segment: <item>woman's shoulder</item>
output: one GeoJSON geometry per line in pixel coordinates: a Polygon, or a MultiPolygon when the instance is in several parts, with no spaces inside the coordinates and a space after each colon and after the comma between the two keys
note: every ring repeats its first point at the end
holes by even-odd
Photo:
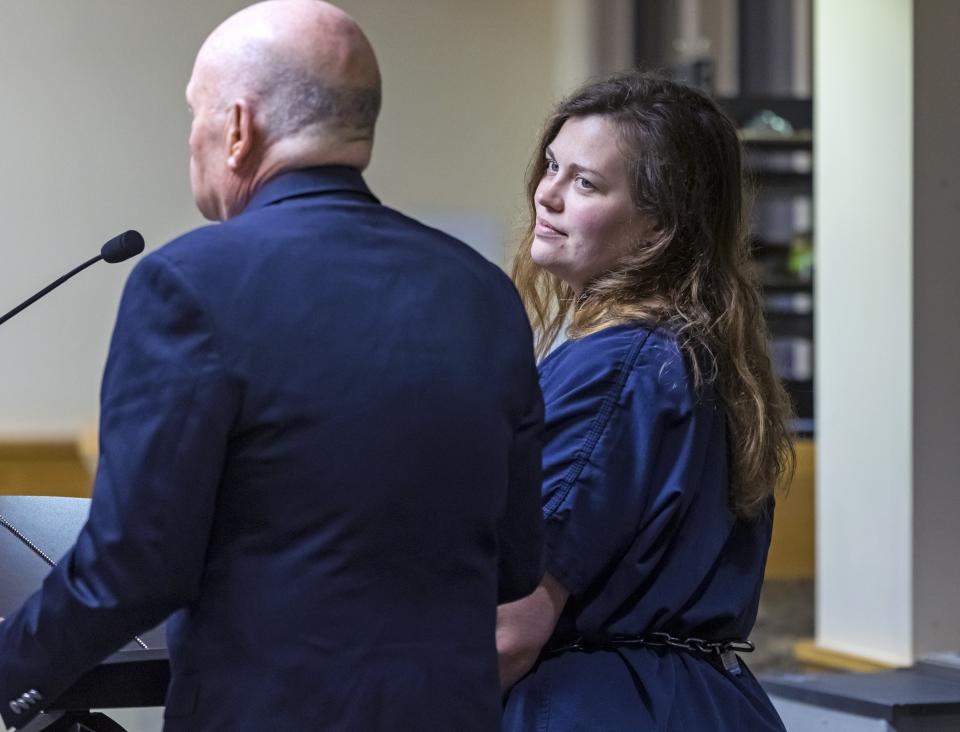
{"type": "Polygon", "coordinates": [[[639,324],[625,324],[612,327],[584,336],[569,340],[556,349],[540,366],[540,377],[545,399],[549,401],[572,394],[582,395],[588,392],[606,399],[615,396],[617,400],[648,407],[659,404],[683,411],[688,410],[696,400],[685,358],[674,333],[668,327],[639,324]]]}
{"type": "Polygon", "coordinates": [[[629,323],[609,327],[587,335],[569,339],[555,349],[541,364],[541,373],[557,369],[564,371],[571,370],[630,372],[640,368],[654,368],[683,369],[683,356],[675,334],[666,326],[652,326],[640,323],[629,323]]]}

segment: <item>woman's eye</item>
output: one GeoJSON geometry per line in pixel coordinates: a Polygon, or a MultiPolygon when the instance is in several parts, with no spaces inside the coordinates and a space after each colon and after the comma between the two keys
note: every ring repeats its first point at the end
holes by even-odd
{"type": "Polygon", "coordinates": [[[579,187],[584,190],[594,190],[595,186],[588,180],[581,176],[577,176],[576,182],[579,187]]]}
{"type": "Polygon", "coordinates": [[[558,164],[555,160],[547,159],[546,166],[546,171],[550,173],[554,173],[558,172],[559,168],[558,164]]]}

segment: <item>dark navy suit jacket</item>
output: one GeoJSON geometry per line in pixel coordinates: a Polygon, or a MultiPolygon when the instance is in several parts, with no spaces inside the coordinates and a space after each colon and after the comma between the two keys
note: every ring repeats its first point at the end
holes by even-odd
{"type": "Polygon", "coordinates": [[[172,674],[166,709],[166,730],[495,730],[500,712],[494,636],[495,604],[529,594],[541,577],[540,454],[542,407],[527,320],[509,279],[465,245],[379,204],[354,169],[331,167],[288,172],[267,183],[237,218],[191,232],[141,260],[125,287],[104,378],[101,409],[101,453],[89,520],[71,551],[18,613],[0,625],[0,701],[5,722],[21,725],[31,713],[16,716],[6,703],[32,688],[48,699],[136,634],[167,618],[172,674]]]}

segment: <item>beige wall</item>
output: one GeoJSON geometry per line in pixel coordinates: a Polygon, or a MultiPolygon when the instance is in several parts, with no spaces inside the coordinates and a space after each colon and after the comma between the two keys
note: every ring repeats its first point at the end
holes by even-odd
{"type": "MultiPolygon", "coordinates": [[[[0,182],[0,239],[4,263],[0,269],[0,311],[5,311],[96,251],[104,240],[128,227],[142,230],[151,248],[201,223],[188,194],[186,138],[190,121],[182,94],[197,46],[218,21],[248,3],[237,0],[5,0],[0,6],[0,158],[4,163],[0,182]]],[[[557,89],[578,81],[578,65],[565,64],[562,79],[555,70],[555,59],[570,56],[590,62],[571,19],[592,6],[587,0],[488,0],[484,2],[437,0],[345,0],[342,4],[368,30],[384,67],[385,101],[369,182],[384,202],[455,232],[500,262],[522,203],[522,178],[533,141],[557,89]]],[[[71,438],[79,425],[95,417],[99,381],[119,294],[130,264],[96,266],[0,329],[0,437],[71,438]]]]}
{"type": "Polygon", "coordinates": [[[372,0],[346,0],[340,4],[360,21],[376,48],[383,72],[385,101],[368,182],[387,204],[451,228],[495,261],[504,261],[503,245],[511,238],[511,228],[522,209],[523,172],[542,120],[553,101],[553,48],[548,28],[553,22],[553,0],[490,0],[483,2],[443,2],[435,0],[389,3],[372,0]]]}
{"type": "MultiPolygon", "coordinates": [[[[0,253],[0,310],[5,311],[97,251],[104,240],[128,228],[140,228],[151,247],[199,223],[188,192],[185,141],[190,122],[182,93],[197,46],[214,23],[243,4],[234,0],[167,0],[163,2],[103,0],[7,0],[0,5],[0,154],[0,253]]],[[[69,437],[79,423],[95,415],[100,374],[122,284],[131,264],[109,265],[100,263],[0,328],[0,435],[69,437]]]]}

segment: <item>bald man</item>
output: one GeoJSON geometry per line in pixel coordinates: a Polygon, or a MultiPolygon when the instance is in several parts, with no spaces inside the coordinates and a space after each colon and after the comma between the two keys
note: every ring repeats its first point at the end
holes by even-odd
{"type": "Polygon", "coordinates": [[[141,260],[126,284],[104,374],[101,409],[101,453],[89,519],[74,547],[19,611],[0,625],[0,710],[6,724],[21,726],[83,673],[132,637],[166,619],[172,679],[167,695],[165,730],[498,730],[499,692],[494,634],[496,604],[526,595],[541,579],[539,472],[542,411],[527,320],[512,286],[502,273],[463,244],[381,205],[364,183],[380,101],[380,77],[372,48],[353,19],[320,0],[274,0],[248,7],[219,26],[201,48],[186,93],[194,118],[190,138],[192,188],[199,210],[219,223],[190,232],[141,260]]]}

